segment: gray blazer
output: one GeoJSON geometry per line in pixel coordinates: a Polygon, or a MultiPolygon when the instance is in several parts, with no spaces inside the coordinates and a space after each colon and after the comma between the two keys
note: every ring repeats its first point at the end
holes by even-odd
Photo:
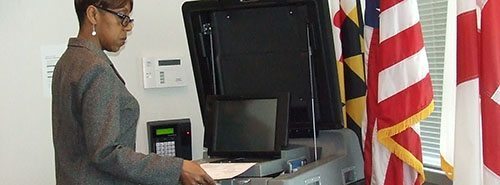
{"type": "Polygon", "coordinates": [[[64,185],[70,185],[83,184],[87,185],[136,184],[178,184],[183,159],[170,157],[161,157],[155,154],[144,155],[135,151],[136,128],[139,115],[139,104],[126,88],[123,81],[114,68],[111,62],[104,52],[90,41],[74,38],[70,38],[67,49],[56,65],[53,76],[52,87],[52,116],[53,138],[55,153],[56,175],[57,184],[64,185]]]}

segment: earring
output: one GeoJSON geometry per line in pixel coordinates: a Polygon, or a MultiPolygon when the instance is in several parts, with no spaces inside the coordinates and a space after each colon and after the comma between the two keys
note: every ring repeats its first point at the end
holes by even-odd
{"type": "Polygon", "coordinates": [[[93,29],[91,34],[93,35],[91,36],[95,36],[96,35],[95,26],[96,25],[93,25],[93,29]]]}

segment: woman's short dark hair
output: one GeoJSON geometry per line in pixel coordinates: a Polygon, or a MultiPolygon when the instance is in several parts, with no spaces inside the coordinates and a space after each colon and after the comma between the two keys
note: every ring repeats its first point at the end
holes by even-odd
{"type": "Polygon", "coordinates": [[[91,5],[99,6],[105,8],[112,9],[116,9],[124,7],[129,3],[130,3],[131,7],[131,12],[133,8],[133,0],[75,0],[74,2],[75,8],[78,18],[79,24],[82,25],[85,19],[87,7],[91,5]]]}

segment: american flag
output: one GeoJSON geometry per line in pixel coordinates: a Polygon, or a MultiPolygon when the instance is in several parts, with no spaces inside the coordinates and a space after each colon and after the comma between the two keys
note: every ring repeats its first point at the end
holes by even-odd
{"type": "Polygon", "coordinates": [[[364,146],[365,162],[365,172],[366,184],[407,185],[421,184],[425,181],[422,159],[422,150],[420,136],[419,122],[429,116],[434,108],[432,87],[426,53],[424,45],[416,0],[366,0],[365,23],[365,37],[367,49],[368,77],[368,93],[367,98],[368,122],[364,129],[366,134],[364,146]]]}

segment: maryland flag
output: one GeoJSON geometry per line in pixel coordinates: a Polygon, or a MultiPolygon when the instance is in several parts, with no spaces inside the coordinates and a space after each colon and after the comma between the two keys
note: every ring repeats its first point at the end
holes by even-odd
{"type": "Polygon", "coordinates": [[[333,31],[337,69],[339,77],[338,76],[341,92],[341,99],[344,107],[342,107],[345,127],[352,129],[357,134],[361,144],[361,126],[366,114],[366,91],[364,57],[363,23],[363,17],[361,13],[360,0],[330,0],[330,12],[332,13],[333,31]]]}

